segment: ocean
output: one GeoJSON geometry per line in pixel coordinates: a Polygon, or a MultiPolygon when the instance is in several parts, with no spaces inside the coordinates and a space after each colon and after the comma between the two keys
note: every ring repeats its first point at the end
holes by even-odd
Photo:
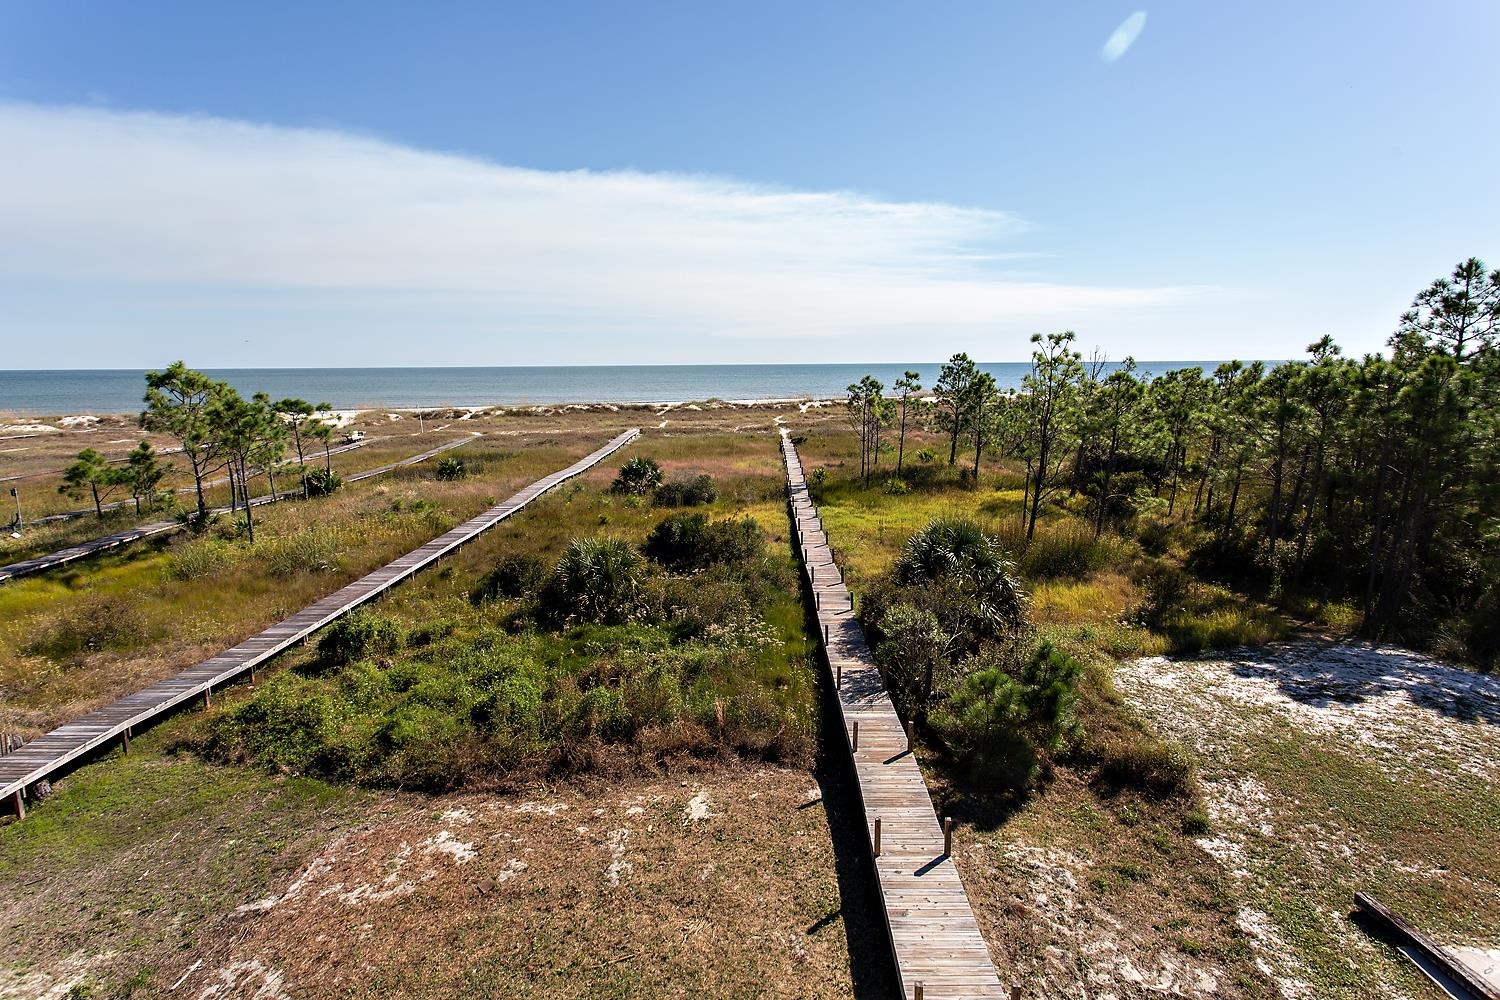
{"type": "MultiPolygon", "coordinates": [[[[244,395],[263,390],[275,398],[295,397],[341,409],[488,406],[576,402],[655,403],[699,401],[714,398],[737,401],[841,396],[848,385],[869,374],[886,384],[888,394],[906,369],[920,372],[926,388],[937,378],[942,362],[900,364],[849,364],[336,368],[204,369],[213,377],[227,381],[244,395]]],[[[0,370],[0,413],[55,416],[75,414],[132,413],[142,409],[144,370],[0,370]]],[[[980,364],[1003,387],[1018,387],[1030,366],[1027,362],[980,364]]],[[[1210,372],[1219,362],[1162,362],[1140,363],[1140,369],[1157,374],[1179,367],[1199,367],[1210,372]]]]}

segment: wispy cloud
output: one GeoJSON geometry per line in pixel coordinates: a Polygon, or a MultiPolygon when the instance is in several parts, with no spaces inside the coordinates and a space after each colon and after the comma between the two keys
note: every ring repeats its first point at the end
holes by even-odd
{"type": "MultiPolygon", "coordinates": [[[[235,302],[282,303],[318,295],[379,309],[392,295],[420,301],[491,333],[670,330],[730,336],[824,335],[904,328],[977,327],[1007,318],[1036,317],[1163,304],[1181,298],[1183,289],[1112,287],[1007,276],[1002,261],[1023,255],[1027,224],[1005,213],[940,203],[892,202],[851,193],[783,190],[714,177],[618,172],[529,170],[332,131],[286,128],[210,118],[0,103],[0,282],[43,282],[71,288],[223,289],[226,310],[235,302]]],[[[211,322],[213,296],[194,303],[211,322]]]]}
{"type": "Polygon", "coordinates": [[[1135,42],[1145,26],[1147,15],[1145,11],[1137,11],[1128,16],[1113,32],[1102,47],[1100,54],[1101,59],[1106,62],[1113,62],[1119,59],[1135,42]]]}

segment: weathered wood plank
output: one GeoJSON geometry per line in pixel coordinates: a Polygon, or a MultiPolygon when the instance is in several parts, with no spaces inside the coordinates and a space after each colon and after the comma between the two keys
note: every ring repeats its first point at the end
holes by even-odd
{"type": "Polygon", "coordinates": [[[879,820],[881,849],[874,863],[903,995],[911,998],[920,984],[925,1000],[953,997],[998,998],[1006,996],[952,859],[943,853],[944,836],[919,766],[908,748],[906,730],[883,686],[859,623],[852,614],[852,601],[808,492],[795,447],[783,429],[782,448],[786,466],[788,505],[809,588],[813,592],[820,634],[829,636],[823,648],[830,672],[838,677],[836,695],[853,759],[870,843],[879,820]],[[858,748],[854,748],[854,726],[858,725],[858,748]]]}

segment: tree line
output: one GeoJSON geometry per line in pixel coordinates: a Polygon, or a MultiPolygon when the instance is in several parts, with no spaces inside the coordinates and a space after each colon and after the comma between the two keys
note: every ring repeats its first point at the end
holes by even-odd
{"type": "MultiPolygon", "coordinates": [[[[948,437],[948,465],[964,463],[963,478],[977,478],[983,456],[1017,462],[1023,473],[1023,523],[1028,543],[1047,505],[1064,505],[1087,518],[1095,535],[1148,521],[1186,526],[1194,570],[1263,587],[1278,602],[1304,597],[1356,603],[1368,635],[1445,645],[1490,665],[1500,652],[1500,273],[1471,258],[1418,294],[1381,352],[1349,359],[1328,336],[1308,346],[1306,358],[1279,363],[1229,361],[1208,372],[1192,366],[1149,377],[1130,359],[1112,366],[1097,354],[1085,360],[1073,331],[1033,336],[1031,366],[1019,389],[1002,389],[965,354],[953,355],[915,411],[922,426],[948,437]]],[[[909,398],[920,375],[911,372],[893,399],[870,377],[849,388],[847,408],[860,441],[861,473],[867,483],[877,474],[882,451],[904,455],[909,398]]]]}
{"type": "MultiPolygon", "coordinates": [[[[246,536],[254,542],[254,525],[250,513],[250,484],[265,475],[271,496],[277,495],[276,478],[294,450],[296,466],[288,472],[298,478],[304,495],[326,494],[339,486],[331,467],[331,442],[336,425],[331,404],[288,398],[274,401],[262,391],[246,399],[229,384],[192,369],[179,360],[163,370],[146,372],[145,410],[140,414],[141,427],[169,435],[178,441],[192,478],[196,505],[193,521],[204,525],[210,517],[204,486],[217,475],[228,477],[232,510],[244,510],[246,536]],[[321,443],[324,461],[322,470],[308,468],[307,451],[321,443]]],[[[97,513],[102,514],[104,500],[117,491],[128,488],[139,513],[143,506],[154,507],[162,500],[157,488],[170,469],[162,464],[149,442],[142,441],[122,466],[113,466],[93,449],[85,449],[65,472],[61,491],[73,496],[91,495],[97,513]]]]}

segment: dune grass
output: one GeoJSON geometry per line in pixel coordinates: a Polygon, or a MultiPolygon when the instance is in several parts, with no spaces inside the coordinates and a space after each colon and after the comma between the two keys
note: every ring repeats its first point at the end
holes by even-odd
{"type": "Polygon", "coordinates": [[[538,502],[528,512],[394,594],[364,618],[390,638],[335,660],[330,649],[290,657],[282,671],[248,700],[232,700],[197,744],[211,756],[368,784],[444,789],[476,782],[522,784],[540,774],[637,766],[611,758],[740,755],[776,761],[805,762],[813,741],[814,692],[802,612],[780,504],[780,470],[769,440],[725,435],[640,443],[629,452],[715,478],[719,498],[692,510],[712,521],[744,516],[773,527],[764,554],[694,573],[653,568],[646,575],[642,615],[623,624],[546,625],[535,593],[475,601],[489,572],[502,559],[551,568],[575,538],[616,538],[638,548],[656,524],[674,513],[644,497],[623,497],[606,490],[614,467],[606,465],[538,502]]]}
{"type": "Polygon", "coordinates": [[[239,535],[234,519],[225,517],[204,537],[175,536],[168,544],[137,546],[91,559],[84,564],[0,586],[0,684],[9,694],[0,713],[0,724],[30,735],[169,674],[248,636],[475,514],[534,479],[566,464],[596,444],[597,432],[568,443],[482,439],[469,447],[486,472],[455,482],[436,482],[425,464],[399,470],[386,477],[356,484],[328,498],[257,508],[258,540],[253,547],[239,535]],[[96,643],[88,632],[99,608],[127,599],[140,626],[130,635],[96,643]]]}

